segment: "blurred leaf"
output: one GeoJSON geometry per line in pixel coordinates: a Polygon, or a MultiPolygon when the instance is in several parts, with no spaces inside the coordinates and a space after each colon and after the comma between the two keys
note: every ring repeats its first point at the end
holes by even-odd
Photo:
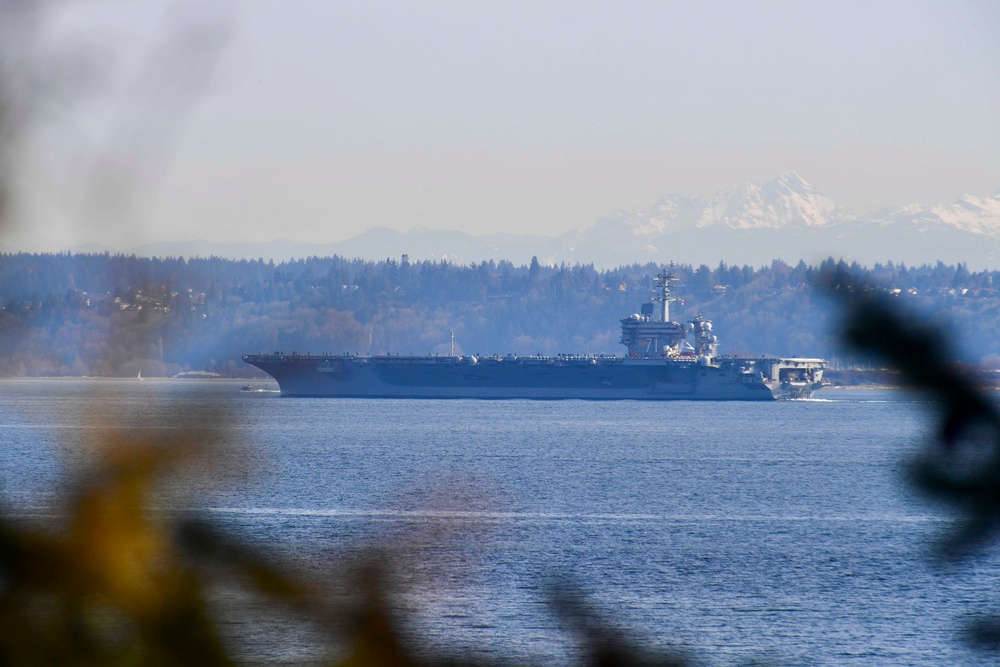
{"type": "Polygon", "coordinates": [[[899,307],[888,291],[857,275],[838,269],[820,276],[820,286],[841,302],[845,313],[842,340],[860,351],[874,354],[885,363],[897,369],[905,386],[928,396],[939,414],[935,442],[910,468],[912,480],[920,490],[951,503],[961,512],[961,519],[940,545],[940,554],[953,558],[965,554],[994,535],[1000,522],[1000,416],[995,403],[976,386],[971,375],[956,363],[943,331],[927,324],[899,307]]]}

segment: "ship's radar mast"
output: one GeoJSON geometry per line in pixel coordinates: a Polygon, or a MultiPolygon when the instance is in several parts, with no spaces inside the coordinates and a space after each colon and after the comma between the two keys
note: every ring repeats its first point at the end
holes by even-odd
{"type": "Polygon", "coordinates": [[[666,267],[656,276],[655,283],[657,290],[651,300],[661,302],[661,316],[659,321],[664,322],[670,322],[670,304],[678,300],[670,295],[670,290],[669,283],[679,281],[678,277],[672,272],[673,264],[671,261],[670,268],[666,267]]]}

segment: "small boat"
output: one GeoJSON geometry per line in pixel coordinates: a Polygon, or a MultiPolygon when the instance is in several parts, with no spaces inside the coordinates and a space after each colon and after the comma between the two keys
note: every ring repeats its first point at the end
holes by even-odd
{"type": "Polygon", "coordinates": [[[264,387],[256,387],[250,384],[246,384],[241,387],[240,391],[250,393],[280,393],[279,390],[270,389],[266,384],[264,387]]]}

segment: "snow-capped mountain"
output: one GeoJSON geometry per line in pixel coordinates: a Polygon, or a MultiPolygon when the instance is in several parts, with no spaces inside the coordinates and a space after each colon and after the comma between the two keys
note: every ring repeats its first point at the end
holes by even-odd
{"type": "MultiPolygon", "coordinates": [[[[970,269],[1000,269],[1000,191],[988,197],[966,195],[951,204],[917,204],[859,214],[840,207],[798,175],[788,171],[768,183],[739,185],[719,190],[708,198],[673,194],[660,197],[647,212],[619,211],[601,218],[592,226],[554,237],[505,234],[478,237],[459,231],[420,229],[400,232],[384,228],[370,229],[345,242],[321,245],[286,242],[271,244],[243,244],[229,252],[216,245],[210,250],[213,255],[285,258],[328,254],[379,259],[407,254],[413,259],[432,259],[463,263],[505,259],[525,264],[534,256],[544,263],[589,262],[606,267],[639,262],[677,262],[714,265],[718,263],[761,265],[779,259],[792,263],[816,263],[830,256],[867,265],[889,261],[911,264],[966,262],[970,269]]],[[[156,244],[132,251],[142,254],[157,254],[156,244]]]]}
{"type": "Polygon", "coordinates": [[[661,197],[649,211],[638,213],[620,211],[601,220],[597,226],[602,228],[623,227],[633,234],[651,236],[685,229],[721,226],[733,229],[780,229],[792,227],[824,227],[835,221],[849,217],[849,213],[836,207],[833,202],[794,172],[786,172],[774,180],[761,185],[749,184],[739,185],[724,189],[707,198],[696,198],[675,194],[661,197]]]}
{"type": "Polygon", "coordinates": [[[699,228],[720,225],[738,229],[771,228],[777,229],[797,226],[822,227],[843,216],[829,198],[817,192],[815,188],[793,172],[786,172],[773,181],[762,185],[741,185],[721,191],[709,199],[698,221],[699,228]]]}
{"type": "Polygon", "coordinates": [[[988,197],[964,196],[952,204],[923,205],[917,204],[861,214],[842,208],[794,172],[787,172],[767,183],[738,185],[720,190],[709,197],[699,198],[674,194],[661,197],[649,210],[642,212],[619,211],[600,220],[594,227],[560,237],[571,242],[578,258],[616,255],[618,250],[633,254],[634,261],[655,260],[667,254],[692,262],[765,263],[773,259],[817,261],[831,255],[869,264],[891,260],[904,263],[965,262],[975,268],[997,268],[1000,263],[1000,192],[988,197]]]}
{"type": "Polygon", "coordinates": [[[1000,189],[990,197],[980,197],[969,195],[962,196],[952,204],[927,206],[916,204],[876,212],[869,217],[871,221],[881,224],[907,222],[919,228],[925,228],[941,225],[1000,240],[1000,189]]]}

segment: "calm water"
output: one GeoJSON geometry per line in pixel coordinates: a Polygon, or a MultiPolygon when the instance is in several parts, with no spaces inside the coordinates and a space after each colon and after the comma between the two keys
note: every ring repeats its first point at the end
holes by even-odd
{"type": "MultiPolygon", "coordinates": [[[[942,510],[914,499],[901,481],[900,462],[919,445],[926,425],[925,406],[895,392],[866,390],[820,392],[818,400],[759,404],[722,403],[394,401],[291,399],[241,393],[235,384],[222,382],[48,381],[0,381],[2,495],[19,513],[43,512],[71,464],[84,458],[83,442],[108,423],[121,422],[159,434],[175,426],[178,412],[213,419],[221,404],[232,415],[223,428],[235,444],[226,481],[189,496],[218,523],[291,555],[340,553],[373,542],[404,541],[410,545],[412,578],[406,598],[418,633],[433,645],[557,663],[569,660],[576,646],[550,611],[546,595],[553,581],[573,581],[597,609],[647,647],[681,646],[707,664],[745,664],[755,659],[798,665],[973,665],[993,662],[991,656],[966,648],[957,638],[965,619],[990,607],[1000,582],[1000,559],[989,557],[947,572],[929,564],[929,543],[946,527],[942,510]]],[[[270,658],[308,658],[290,638],[284,646],[269,644],[270,658]]]]}

